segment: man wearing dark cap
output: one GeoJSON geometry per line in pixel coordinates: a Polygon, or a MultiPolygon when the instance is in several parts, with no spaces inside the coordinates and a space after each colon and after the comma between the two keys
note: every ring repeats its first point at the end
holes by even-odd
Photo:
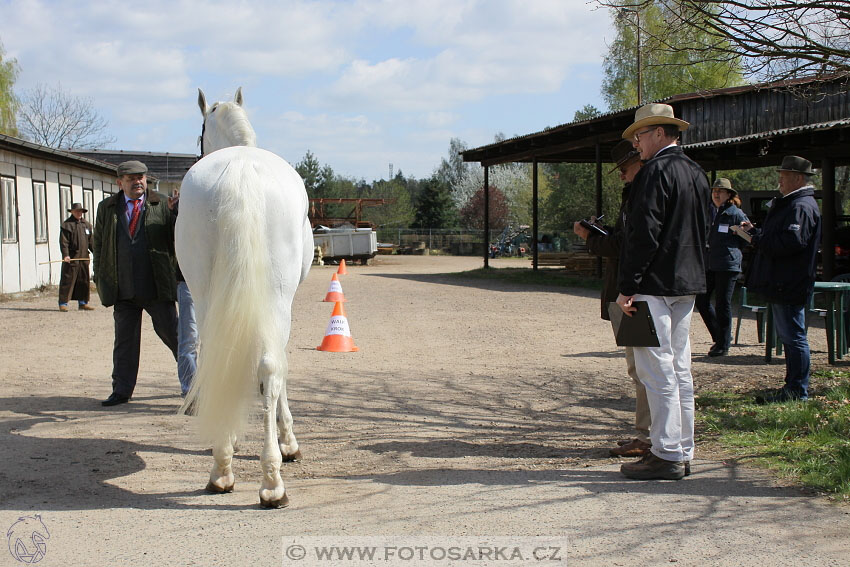
{"type": "MultiPolygon", "coordinates": [[[[588,229],[579,222],[574,223],[574,233],[586,241],[589,253],[606,258],[605,280],[601,296],[601,318],[609,321],[608,304],[617,300],[617,286],[619,255],[622,242],[624,219],[632,181],[641,167],[640,155],[628,140],[622,140],[612,149],[612,159],[615,164],[615,169],[619,169],[619,177],[625,184],[622,190],[621,206],[613,227],[605,227],[607,234],[602,234],[588,229]]],[[[625,347],[628,374],[634,382],[636,387],[635,438],[619,441],[618,446],[608,450],[612,456],[625,457],[639,457],[646,454],[650,447],[649,431],[650,427],[650,412],[646,396],[646,391],[636,373],[633,347],[625,347]]]]}
{"type": "Polygon", "coordinates": [[[128,402],[132,396],[137,379],[140,349],[142,311],[148,311],[155,331],[177,360],[177,331],[175,257],[173,244],[175,219],[165,195],[147,189],[146,166],[138,161],[126,161],[117,166],[118,182],[121,192],[101,202],[98,207],[94,236],[94,269],[98,293],[104,306],[114,306],[115,336],[113,355],[112,393],[101,405],[112,406],[128,402]]]}
{"type": "Polygon", "coordinates": [[[771,304],[776,330],[785,349],[786,374],[784,387],[774,392],[761,396],[758,401],[768,403],[792,400],[807,400],[810,375],[810,350],[806,332],[805,317],[806,304],[813,291],[816,272],[817,252],[821,234],[821,217],[811,180],[814,173],[811,162],[799,156],[785,156],[779,169],[779,196],[773,199],[762,226],[756,230],[750,222],[741,223],[741,228],[750,233],[756,251],[747,284],[750,289],[764,295],[771,304]]]}
{"type": "Polygon", "coordinates": [[[636,310],[634,301],[645,301],[654,321],[659,347],[634,347],[637,373],[646,390],[651,413],[651,449],[641,460],[621,466],[621,473],[628,478],[678,480],[689,474],[689,466],[694,453],[694,400],[689,331],[695,296],[706,291],[704,250],[708,229],[708,206],[710,195],[708,180],[702,168],[685,155],[678,143],[680,132],[690,127],[687,122],[676,117],[670,105],[653,103],[639,108],[635,115],[635,122],[624,131],[623,138],[632,141],[645,163],[634,179],[627,210],[620,261],[617,303],[627,316],[636,310]]]}
{"type": "Polygon", "coordinates": [[[59,310],[67,313],[70,300],[78,300],[78,310],[88,311],[95,309],[88,305],[90,294],[89,252],[92,248],[92,226],[82,215],[88,211],[79,203],[73,203],[68,212],[72,214],[63,222],[60,228],[60,250],[63,257],[59,287],[59,310]]]}

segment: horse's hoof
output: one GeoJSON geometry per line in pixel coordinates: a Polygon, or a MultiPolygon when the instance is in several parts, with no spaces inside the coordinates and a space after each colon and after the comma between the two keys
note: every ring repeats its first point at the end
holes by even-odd
{"type": "Polygon", "coordinates": [[[263,508],[271,509],[284,508],[289,505],[289,500],[285,492],[280,499],[266,501],[261,498],[260,503],[263,508]]]}
{"type": "Polygon", "coordinates": [[[234,484],[232,484],[227,487],[220,487],[216,485],[211,482],[209,482],[206,487],[205,490],[210,493],[217,494],[231,493],[234,489],[234,484]]]}
{"type": "Polygon", "coordinates": [[[282,462],[298,462],[302,460],[302,454],[300,449],[291,455],[282,455],[282,462]]]}

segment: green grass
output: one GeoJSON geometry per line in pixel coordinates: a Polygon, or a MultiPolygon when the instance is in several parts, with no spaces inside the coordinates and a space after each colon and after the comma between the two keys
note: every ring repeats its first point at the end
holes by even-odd
{"type": "Polygon", "coordinates": [[[724,448],[739,456],[745,455],[762,465],[777,471],[784,476],[811,488],[850,500],[850,371],[822,371],[814,374],[813,383],[818,387],[808,402],[791,402],[762,405],[755,405],[753,394],[737,394],[722,392],[706,392],[697,397],[697,417],[706,434],[717,439],[724,448]]]}
{"type": "Polygon", "coordinates": [[[535,271],[529,268],[479,268],[479,269],[449,274],[453,277],[468,279],[501,281],[524,285],[537,285],[586,288],[591,289],[602,289],[602,279],[590,277],[566,276],[563,271],[543,268],[535,271]]]}

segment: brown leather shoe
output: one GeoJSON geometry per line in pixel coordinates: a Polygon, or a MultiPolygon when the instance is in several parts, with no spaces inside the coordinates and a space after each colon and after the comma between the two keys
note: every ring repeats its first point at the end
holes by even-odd
{"type": "Polygon", "coordinates": [[[629,442],[609,450],[609,455],[617,457],[639,457],[644,456],[649,450],[652,444],[641,441],[638,439],[634,439],[629,442]]]}
{"type": "Polygon", "coordinates": [[[681,480],[685,475],[685,469],[683,461],[668,461],[660,458],[650,452],[636,462],[625,464],[621,466],[621,473],[628,478],[640,480],[657,480],[661,479],[672,480],[681,480]]]}
{"type": "Polygon", "coordinates": [[[82,304],[84,305],[79,305],[79,310],[90,311],[92,311],[96,309],[87,304],[82,304]]]}
{"type": "Polygon", "coordinates": [[[59,305],[59,311],[63,312],[67,312],[69,311],[68,306],[64,305],[59,305]]]}

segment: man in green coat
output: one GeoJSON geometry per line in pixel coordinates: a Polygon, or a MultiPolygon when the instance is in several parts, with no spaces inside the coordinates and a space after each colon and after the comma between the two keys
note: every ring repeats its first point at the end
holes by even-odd
{"type": "Polygon", "coordinates": [[[117,165],[118,183],[121,192],[99,203],[93,237],[94,271],[98,294],[104,307],[114,306],[115,336],[113,354],[112,393],[102,404],[106,407],[129,402],[137,380],[140,349],[142,311],[149,313],[155,331],[177,360],[177,331],[175,257],[173,244],[175,217],[165,195],[147,189],[146,177],[147,167],[139,161],[128,161],[117,165]]]}

